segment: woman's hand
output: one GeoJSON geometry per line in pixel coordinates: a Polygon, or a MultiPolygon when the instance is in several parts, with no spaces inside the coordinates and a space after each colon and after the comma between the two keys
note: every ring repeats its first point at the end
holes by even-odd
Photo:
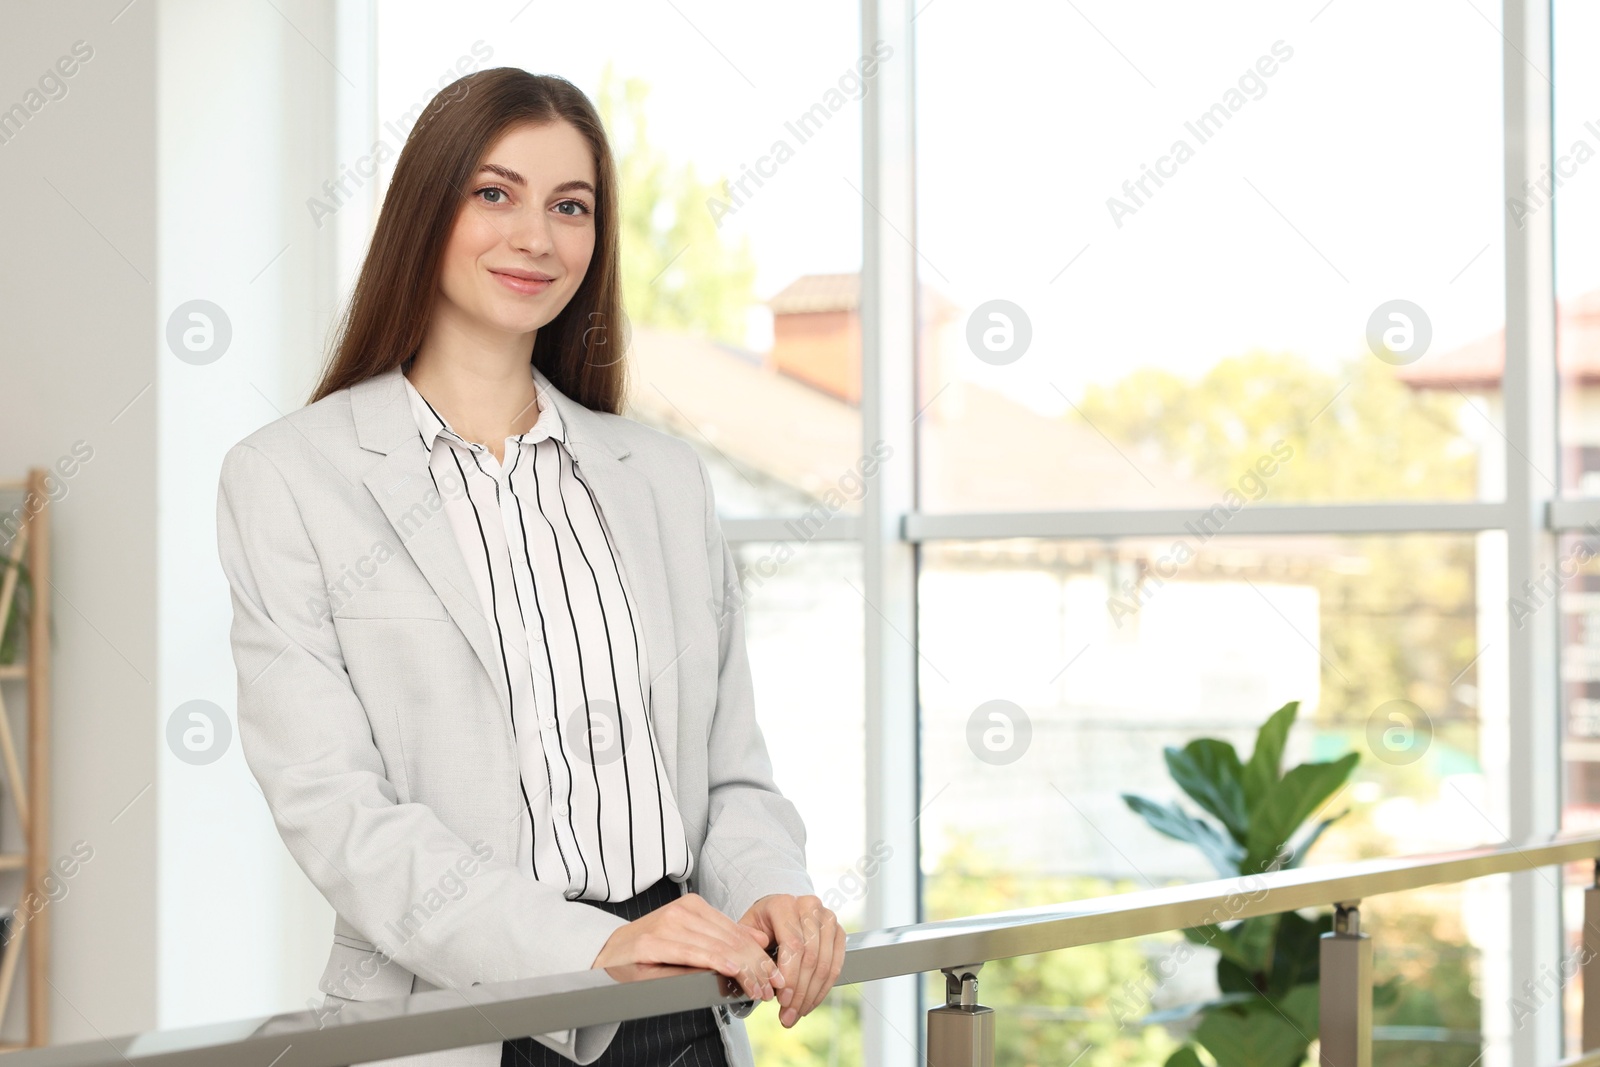
{"type": "Polygon", "coordinates": [[[689,893],[613,931],[590,967],[605,968],[639,964],[668,964],[715,971],[736,981],[751,1000],[764,1001],[774,997],[774,987],[783,988],[787,976],[765,953],[770,937],[757,928],[736,924],[696,894],[689,893]]]}
{"type": "Polygon", "coordinates": [[[800,896],[777,894],[758,899],[739,922],[746,929],[758,931],[777,943],[777,962],[783,981],[779,999],[781,1024],[787,1029],[815,1008],[831,989],[841,970],[845,954],[845,934],[834,913],[814,895],[800,896]]]}

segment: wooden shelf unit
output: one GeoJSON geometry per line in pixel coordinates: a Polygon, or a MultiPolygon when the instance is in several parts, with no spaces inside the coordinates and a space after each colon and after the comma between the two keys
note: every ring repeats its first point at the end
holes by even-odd
{"type": "MultiPolygon", "coordinates": [[[[11,561],[25,560],[32,584],[31,611],[27,629],[25,662],[0,666],[0,764],[0,776],[25,843],[23,852],[0,852],[0,871],[24,871],[16,902],[0,910],[12,917],[13,931],[0,959],[0,1024],[8,1011],[22,951],[26,949],[27,1035],[25,1044],[0,1043],[0,1052],[49,1044],[49,1010],[48,979],[51,908],[42,906],[18,929],[18,910],[30,891],[41,893],[49,870],[49,777],[50,625],[50,518],[45,469],[35,467],[22,482],[0,482],[0,499],[7,502],[0,519],[20,514],[20,523],[6,550],[11,561]],[[26,688],[26,771],[21,764],[6,702],[7,694],[15,692],[17,681],[26,688]],[[11,497],[21,492],[19,505],[10,504],[11,497]]],[[[18,570],[7,566],[0,582],[0,625],[7,617],[16,593],[18,570]]]]}

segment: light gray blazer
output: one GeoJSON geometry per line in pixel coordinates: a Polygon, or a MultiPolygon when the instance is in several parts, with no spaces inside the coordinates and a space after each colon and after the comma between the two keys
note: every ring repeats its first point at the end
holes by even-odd
{"type": "MultiPolygon", "coordinates": [[[[238,672],[237,718],[242,749],[290,854],[338,913],[323,979],[323,1009],[428,990],[586,970],[621,919],[520,873],[515,852],[523,803],[500,655],[430,473],[397,368],[274,421],[231,447],[222,466],[218,505],[219,554],[233,594],[232,648],[238,672]]],[[[706,467],[687,444],[622,417],[593,411],[551,389],[576,461],[600,504],[642,619],[657,740],[695,859],[689,887],[735,921],[763,894],[815,892],[805,867],[803,821],[777,787],[756,717],[735,565],[719,528],[706,467]]],[[[539,1039],[582,1065],[600,1056],[616,1031],[614,1022],[539,1039]]],[[[384,1061],[414,1067],[499,1067],[499,1043],[384,1061]]],[[[743,1022],[717,1012],[732,1066],[754,1067],[743,1022]]]]}

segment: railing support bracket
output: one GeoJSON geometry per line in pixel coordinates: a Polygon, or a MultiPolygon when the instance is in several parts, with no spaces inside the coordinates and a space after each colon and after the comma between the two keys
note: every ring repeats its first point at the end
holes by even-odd
{"type": "Polygon", "coordinates": [[[1361,932],[1358,902],[1336,904],[1333,931],[1322,935],[1320,949],[1320,1064],[1324,1067],[1372,1067],[1372,945],[1369,935],[1361,932]]]}
{"type": "Polygon", "coordinates": [[[995,1015],[993,1009],[977,1004],[977,972],[982,967],[980,963],[942,969],[946,979],[946,1004],[931,1010],[926,1015],[927,1067],[994,1067],[995,1015]]]}

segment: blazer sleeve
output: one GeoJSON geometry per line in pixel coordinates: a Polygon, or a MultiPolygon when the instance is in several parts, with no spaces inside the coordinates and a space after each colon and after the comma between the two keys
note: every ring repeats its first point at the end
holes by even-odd
{"type": "Polygon", "coordinates": [[[735,561],[717,519],[709,472],[697,456],[704,491],[706,540],[719,653],[718,690],[709,736],[708,773],[708,831],[698,859],[702,895],[714,906],[737,922],[759,898],[772,894],[812,895],[815,891],[805,863],[805,828],[797,810],[775,785],[770,757],[756,718],[753,686],[746,644],[744,610],[735,561]]]}
{"type": "MultiPolygon", "coordinates": [[[[536,881],[497,856],[486,862],[426,805],[399,802],[372,737],[365,709],[350,684],[333,628],[314,625],[328,607],[324,573],[290,487],[267,454],[241,441],[223,459],[218,502],[219,556],[231,588],[233,607],[231,642],[238,673],[237,716],[242,750],[290,854],[337,912],[377,944],[386,957],[442,989],[586,970],[622,919],[566,896],[554,886],[536,881]],[[464,893],[434,910],[440,879],[451,871],[473,871],[464,893]],[[403,942],[384,935],[420,902],[432,914],[403,942]]],[[[615,1035],[616,1022],[545,1035],[541,1041],[582,1065],[597,1058],[615,1035]]]]}

